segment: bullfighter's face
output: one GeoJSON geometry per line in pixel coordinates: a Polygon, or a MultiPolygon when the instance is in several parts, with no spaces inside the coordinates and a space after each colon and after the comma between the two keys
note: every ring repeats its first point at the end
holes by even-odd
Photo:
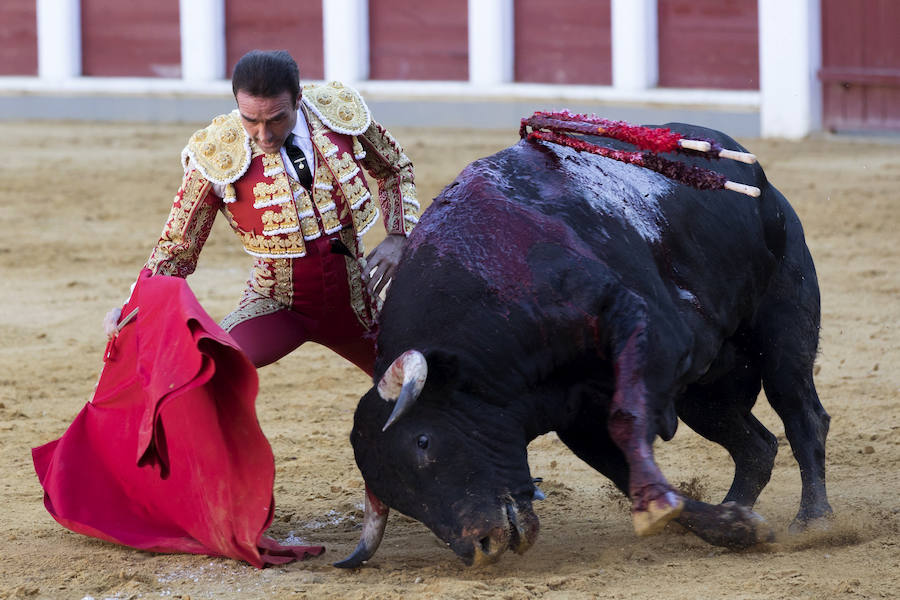
{"type": "Polygon", "coordinates": [[[384,504],[424,523],[468,565],[494,562],[508,547],[521,554],[534,543],[539,529],[539,521],[532,508],[535,487],[528,468],[526,452],[527,441],[522,430],[502,409],[476,400],[462,390],[427,385],[410,412],[382,431],[392,407],[374,388],[362,399],[357,409],[351,438],[357,462],[369,487],[384,504]]]}
{"type": "Polygon", "coordinates": [[[237,90],[236,99],[243,127],[247,133],[256,143],[262,151],[268,154],[277,153],[284,144],[296,124],[299,105],[300,96],[294,97],[290,92],[286,91],[275,97],[254,96],[242,90],[237,90]]]}

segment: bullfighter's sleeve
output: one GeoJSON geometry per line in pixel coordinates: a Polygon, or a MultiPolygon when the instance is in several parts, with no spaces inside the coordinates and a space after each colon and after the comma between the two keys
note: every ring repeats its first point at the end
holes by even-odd
{"type": "Polygon", "coordinates": [[[385,128],[373,120],[371,124],[359,138],[365,150],[365,156],[360,159],[360,163],[378,182],[378,194],[387,233],[408,235],[418,221],[419,204],[416,197],[416,190],[414,181],[413,164],[404,152],[402,148],[385,128]]]}
{"type": "Polygon", "coordinates": [[[185,173],[182,184],[174,200],[172,208],[161,235],[145,266],[154,275],[158,274],[185,277],[194,271],[201,250],[210,232],[221,201],[212,191],[212,184],[197,170],[189,167],[185,173]]]}

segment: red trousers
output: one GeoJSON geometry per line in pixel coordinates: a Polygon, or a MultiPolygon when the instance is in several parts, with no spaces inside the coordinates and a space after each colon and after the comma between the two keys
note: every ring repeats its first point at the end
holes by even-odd
{"type": "Polygon", "coordinates": [[[307,243],[307,256],[293,260],[293,306],[242,321],[230,329],[229,333],[254,364],[259,367],[275,362],[308,341],[324,345],[351,362],[368,374],[372,374],[375,356],[375,329],[367,330],[353,311],[346,259],[344,255],[332,251],[331,240],[325,237],[307,243]]]}

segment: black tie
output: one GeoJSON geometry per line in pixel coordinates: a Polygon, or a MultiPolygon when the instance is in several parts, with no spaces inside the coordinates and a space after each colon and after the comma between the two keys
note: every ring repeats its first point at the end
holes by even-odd
{"type": "Polygon", "coordinates": [[[294,144],[294,136],[292,133],[285,144],[285,148],[289,158],[293,164],[298,176],[298,180],[308,191],[311,187],[312,181],[312,174],[302,150],[294,144]]]}

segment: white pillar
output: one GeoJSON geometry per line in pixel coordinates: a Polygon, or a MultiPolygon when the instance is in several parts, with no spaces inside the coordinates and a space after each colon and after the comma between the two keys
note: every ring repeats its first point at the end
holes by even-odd
{"type": "Polygon", "coordinates": [[[38,73],[40,78],[50,80],[63,80],[81,76],[82,70],[80,0],[37,0],[36,9],[38,55],[38,73]]]}
{"type": "Polygon", "coordinates": [[[226,73],[225,64],[225,0],[179,0],[182,79],[191,82],[205,82],[224,78],[226,73]]]}
{"type": "Polygon", "coordinates": [[[323,22],[324,72],[325,79],[352,82],[368,79],[369,69],[368,0],[322,0],[323,22]]]}
{"type": "Polygon", "coordinates": [[[761,134],[766,137],[800,138],[821,127],[821,85],[817,78],[817,72],[821,65],[821,33],[820,0],[758,0],[759,34],[760,104],[761,134]]]}
{"type": "Polygon", "coordinates": [[[612,72],[613,86],[619,89],[633,91],[656,87],[658,80],[658,15],[657,0],[611,0],[612,72]]]}
{"type": "Polygon", "coordinates": [[[468,0],[468,60],[469,82],[479,85],[490,85],[511,82],[513,78],[514,41],[514,23],[513,0],[468,0]]]}

